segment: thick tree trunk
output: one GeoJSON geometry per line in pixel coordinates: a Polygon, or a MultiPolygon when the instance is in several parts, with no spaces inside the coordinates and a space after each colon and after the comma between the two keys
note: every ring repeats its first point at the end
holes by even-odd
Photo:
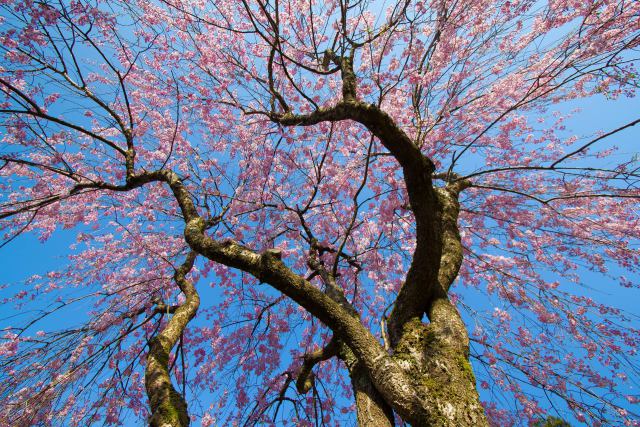
{"type": "MultiPolygon", "coordinates": [[[[433,232],[424,234],[438,237],[425,242],[424,237],[418,234],[418,242],[411,269],[401,292],[406,301],[414,302],[411,295],[417,292],[426,293],[426,310],[407,303],[404,307],[394,306],[405,311],[396,313],[390,334],[396,334],[393,357],[413,376],[412,380],[426,404],[423,413],[408,421],[414,426],[471,427],[488,425],[476,388],[475,378],[469,360],[469,341],[466,328],[457,310],[448,299],[449,288],[457,276],[463,259],[462,249],[457,223],[459,208],[457,196],[465,184],[460,183],[432,190],[435,201],[429,222],[423,225],[432,227],[433,232]],[[428,252],[421,249],[421,245],[432,244],[434,239],[440,247],[438,265],[434,265],[431,257],[433,251],[428,252]],[[423,309],[430,322],[425,324],[421,321],[423,309]],[[421,251],[429,255],[421,257],[421,251]],[[413,318],[406,319],[413,313],[413,318]]],[[[423,222],[418,211],[414,209],[418,223],[423,222]]],[[[415,188],[409,191],[416,198],[425,197],[415,193],[415,188]]]]}
{"type": "Polygon", "coordinates": [[[374,385],[367,371],[347,345],[338,342],[337,350],[338,356],[346,365],[350,377],[356,405],[356,411],[358,427],[394,427],[394,417],[392,408],[384,399],[374,385]]]}
{"type": "Polygon", "coordinates": [[[455,308],[447,300],[438,300],[434,305],[431,315],[431,323],[425,324],[416,318],[404,325],[403,334],[394,354],[394,358],[412,377],[413,384],[424,403],[422,412],[406,420],[414,426],[455,427],[472,427],[488,425],[484,414],[484,410],[480,403],[471,366],[468,360],[468,340],[461,320],[455,308]]]}
{"type": "Polygon", "coordinates": [[[372,383],[365,370],[357,364],[350,372],[351,381],[356,403],[357,421],[359,427],[394,427],[394,418],[392,409],[384,400],[372,383]]]}

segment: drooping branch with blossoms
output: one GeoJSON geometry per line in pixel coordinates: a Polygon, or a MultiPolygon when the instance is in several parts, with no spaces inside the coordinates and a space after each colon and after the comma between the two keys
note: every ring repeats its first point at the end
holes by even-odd
{"type": "Polygon", "coordinates": [[[638,289],[638,160],[611,145],[622,133],[636,130],[637,118],[583,139],[567,133],[562,105],[588,99],[633,97],[638,86],[637,51],[640,41],[640,3],[621,1],[558,2],[437,0],[432,2],[400,1],[391,5],[362,1],[137,1],[3,2],[0,15],[2,147],[0,151],[0,222],[6,251],[24,234],[36,233],[41,240],[55,239],[58,229],[73,229],[76,236],[67,267],[28,279],[6,299],[21,316],[4,319],[0,421],[22,425],[117,425],[132,416],[153,426],[286,424],[388,426],[404,423],[419,426],[471,426],[534,423],[556,415],[590,425],[635,425],[638,396],[629,391],[637,379],[638,318],[598,299],[598,289],[617,281],[623,288],[638,289]],[[74,310],[86,313],[71,320],[63,317],[74,310]]]}

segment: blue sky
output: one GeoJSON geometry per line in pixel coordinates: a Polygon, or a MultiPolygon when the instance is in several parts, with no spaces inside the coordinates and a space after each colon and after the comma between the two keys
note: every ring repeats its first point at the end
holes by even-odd
{"type": "MultiPolygon", "coordinates": [[[[57,230],[49,240],[43,243],[39,242],[35,235],[28,233],[20,236],[0,250],[0,285],[12,284],[11,288],[0,291],[0,298],[13,294],[12,290],[19,286],[22,281],[34,274],[43,274],[49,270],[63,267],[67,262],[66,256],[71,252],[69,247],[75,240],[77,230],[57,230]]],[[[588,136],[599,130],[611,130],[637,118],[640,111],[640,103],[638,98],[622,98],[614,101],[608,100],[602,95],[590,99],[576,101],[557,107],[559,111],[567,112],[579,107],[582,111],[575,114],[573,118],[567,122],[568,133],[588,136]]],[[[595,286],[594,296],[605,302],[637,315],[638,297],[637,289],[627,289],[616,286],[595,286]]],[[[614,144],[621,147],[620,154],[631,157],[640,151],[640,125],[616,135],[607,141],[603,141],[603,145],[614,144]]],[[[0,327],[15,322],[15,318],[5,319],[15,313],[12,307],[4,305],[1,316],[0,327]]],[[[54,329],[69,326],[63,318],[54,318],[53,322],[46,326],[54,329]]],[[[207,290],[206,297],[211,298],[215,297],[215,292],[207,290]]],[[[492,398],[481,390],[483,399],[488,400],[492,398]]],[[[206,299],[203,294],[203,307],[207,306],[206,299]]],[[[456,292],[465,292],[461,287],[457,287],[456,292]]],[[[601,280],[600,276],[594,276],[594,280],[601,280]]],[[[487,305],[488,311],[493,308],[487,305]]],[[[640,321],[635,324],[640,327],[640,321]]]]}
{"type": "MultiPolygon", "coordinates": [[[[0,292],[1,297],[7,296],[23,280],[34,274],[43,274],[49,270],[62,267],[67,264],[66,256],[71,252],[69,247],[75,240],[75,236],[78,230],[59,230],[47,241],[42,243],[31,233],[23,234],[6,246],[0,249],[0,284],[14,284],[10,288],[0,292]]],[[[573,102],[563,106],[562,111],[569,111],[578,107],[582,109],[567,124],[568,132],[587,136],[599,130],[613,129],[636,118],[640,105],[638,99],[623,98],[612,101],[600,96],[586,101],[573,102]]],[[[601,282],[594,284],[593,296],[603,301],[617,307],[637,316],[637,289],[626,289],[616,285],[608,286],[601,282]]],[[[621,148],[620,153],[630,157],[639,152],[640,128],[631,128],[602,143],[614,144],[621,148]]],[[[6,316],[14,314],[11,307],[5,306],[2,311],[2,325],[15,323],[15,319],[6,319],[6,316]]],[[[46,326],[56,329],[68,326],[63,318],[54,318],[53,323],[46,326]]],[[[483,400],[489,400],[493,398],[487,391],[480,390],[483,400]]],[[[205,291],[205,295],[210,298],[215,297],[215,292],[205,291]]],[[[467,293],[463,287],[458,287],[455,292],[467,293]]],[[[594,275],[593,279],[601,281],[603,277],[594,275]]],[[[203,307],[207,307],[206,296],[203,300],[203,307]]],[[[487,310],[492,310],[491,306],[487,305],[487,310]]],[[[640,328],[640,322],[635,323],[640,328]]],[[[205,398],[203,403],[207,406],[205,398]]]]}

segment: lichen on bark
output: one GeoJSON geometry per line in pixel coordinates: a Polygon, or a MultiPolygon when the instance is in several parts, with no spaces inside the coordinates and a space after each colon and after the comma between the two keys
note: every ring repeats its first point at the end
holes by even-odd
{"type": "Polygon", "coordinates": [[[172,316],[161,331],[150,340],[145,371],[145,386],[150,404],[151,413],[148,424],[152,427],[187,427],[190,422],[186,401],[182,395],[176,391],[172,384],[169,369],[170,355],[171,351],[180,338],[190,320],[195,316],[200,302],[199,296],[194,286],[185,277],[193,266],[196,256],[195,252],[191,252],[184,263],[175,270],[174,280],[186,298],[184,303],[177,307],[172,316]]]}

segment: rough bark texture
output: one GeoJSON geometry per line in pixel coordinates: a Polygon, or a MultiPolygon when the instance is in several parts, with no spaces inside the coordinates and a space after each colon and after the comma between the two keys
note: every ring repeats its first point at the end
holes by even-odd
{"type": "Polygon", "coordinates": [[[192,267],[195,259],[195,253],[191,253],[184,264],[177,269],[174,278],[176,282],[186,297],[186,301],[176,309],[172,317],[161,332],[150,341],[145,374],[145,385],[150,404],[151,412],[148,424],[152,427],[186,427],[190,422],[186,403],[182,396],[176,391],[171,382],[169,367],[169,359],[170,353],[190,320],[194,317],[199,306],[199,297],[193,285],[185,279],[185,276],[192,267]]]}
{"type": "MultiPolygon", "coordinates": [[[[308,380],[313,378],[311,370],[315,364],[336,356],[344,362],[349,372],[356,404],[356,412],[358,425],[362,427],[394,427],[393,411],[375,387],[367,373],[349,346],[339,339],[333,337],[325,348],[306,355],[303,366],[298,377],[298,391],[305,393],[309,390],[308,380]]],[[[318,259],[317,248],[312,248],[310,261],[307,265],[319,274],[325,285],[325,293],[355,318],[359,320],[358,313],[345,296],[343,291],[336,283],[335,278],[318,259]]]]}
{"type": "Polygon", "coordinates": [[[358,426],[363,427],[391,427],[395,426],[392,408],[386,402],[374,386],[366,371],[356,360],[351,366],[347,365],[349,371],[356,403],[356,409],[358,426]]]}

